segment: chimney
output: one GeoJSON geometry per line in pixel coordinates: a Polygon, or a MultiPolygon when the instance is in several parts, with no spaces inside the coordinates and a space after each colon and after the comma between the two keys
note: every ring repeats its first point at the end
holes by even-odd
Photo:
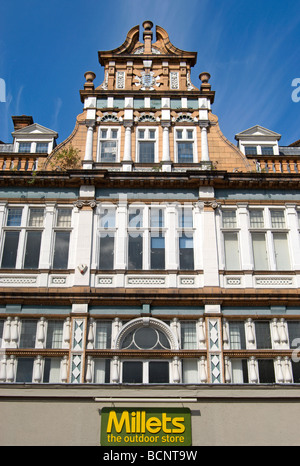
{"type": "Polygon", "coordinates": [[[15,131],[28,126],[34,123],[33,120],[32,116],[22,115],[20,116],[12,116],[13,123],[14,125],[14,129],[15,131]]]}

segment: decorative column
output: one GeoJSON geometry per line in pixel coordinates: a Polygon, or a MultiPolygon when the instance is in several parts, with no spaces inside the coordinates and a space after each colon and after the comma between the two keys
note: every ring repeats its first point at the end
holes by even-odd
{"type": "Polygon", "coordinates": [[[210,162],[208,145],[207,130],[207,129],[209,126],[209,122],[207,121],[201,121],[200,120],[199,125],[201,129],[201,162],[210,162]]]}
{"type": "Polygon", "coordinates": [[[85,155],[83,163],[83,168],[86,169],[92,169],[93,165],[93,139],[95,123],[95,120],[86,120],[87,131],[86,144],[85,151],[85,155]]]}
{"type": "Polygon", "coordinates": [[[249,374],[249,383],[258,383],[258,378],[257,361],[255,357],[253,356],[249,358],[248,366],[249,374]]]}
{"type": "Polygon", "coordinates": [[[118,356],[114,356],[112,361],[111,374],[111,379],[113,383],[119,383],[119,358],[118,356]]]}
{"type": "Polygon", "coordinates": [[[180,382],[179,365],[179,359],[176,355],[173,359],[173,383],[178,383],[180,382]]]}
{"type": "Polygon", "coordinates": [[[84,370],[85,342],[85,338],[87,322],[86,318],[77,317],[72,319],[72,344],[71,348],[70,369],[70,383],[82,383],[84,380],[84,370]]]}
{"type": "Polygon", "coordinates": [[[209,383],[223,383],[223,370],[222,353],[221,330],[221,319],[212,317],[206,319],[207,324],[208,346],[208,360],[210,376],[209,383]]]}
{"type": "Polygon", "coordinates": [[[132,171],[132,165],[133,161],[132,161],[131,140],[131,133],[133,124],[130,120],[130,122],[124,122],[125,133],[124,150],[124,154],[122,163],[123,167],[123,171],[132,171]]]}
{"type": "Polygon", "coordinates": [[[162,166],[162,170],[165,171],[171,171],[170,147],[169,140],[169,134],[170,122],[162,122],[161,125],[163,129],[163,145],[162,166]]]}
{"type": "Polygon", "coordinates": [[[255,338],[254,324],[252,319],[250,317],[246,322],[246,329],[245,327],[246,333],[246,345],[247,349],[256,349],[255,338]]]}

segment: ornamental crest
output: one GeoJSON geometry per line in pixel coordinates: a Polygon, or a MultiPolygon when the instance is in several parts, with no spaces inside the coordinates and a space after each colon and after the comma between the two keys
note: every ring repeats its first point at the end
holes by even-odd
{"type": "Polygon", "coordinates": [[[158,81],[160,80],[160,76],[154,77],[154,72],[149,72],[143,71],[140,77],[136,75],[136,79],[139,81],[134,84],[137,86],[142,86],[140,90],[154,90],[154,86],[158,87],[162,84],[158,81]]]}

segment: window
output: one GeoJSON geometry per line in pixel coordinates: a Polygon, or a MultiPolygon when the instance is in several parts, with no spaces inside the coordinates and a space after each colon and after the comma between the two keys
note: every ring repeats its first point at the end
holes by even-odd
{"type": "Polygon", "coordinates": [[[107,208],[104,206],[102,206],[100,212],[100,229],[99,233],[100,243],[99,266],[99,270],[112,270],[114,267],[114,258],[115,236],[115,208],[107,208]]]}
{"type": "Polygon", "coordinates": [[[137,130],[137,142],[138,148],[137,146],[138,162],[141,163],[156,163],[156,148],[157,142],[156,138],[157,130],[152,128],[141,128],[137,130]]]}
{"type": "Polygon", "coordinates": [[[181,322],[181,348],[184,349],[197,349],[197,337],[196,326],[196,322],[181,322]]]}
{"type": "Polygon", "coordinates": [[[48,151],[48,143],[36,143],[36,152],[39,153],[47,153],[48,151]]]}
{"type": "Polygon", "coordinates": [[[259,349],[267,349],[272,348],[271,335],[270,330],[270,326],[269,322],[265,321],[256,321],[255,324],[256,344],[256,348],[259,349]]]}
{"type": "Polygon", "coordinates": [[[107,349],[111,348],[111,347],[112,325],[110,321],[103,321],[101,320],[96,322],[95,339],[95,348],[98,349],[107,349]]]}
{"type": "Polygon", "coordinates": [[[99,128],[99,138],[98,161],[105,163],[114,163],[118,161],[119,134],[119,128],[99,128]]]}
{"type": "Polygon", "coordinates": [[[0,319],[0,348],[2,348],[3,333],[4,327],[4,320],[0,319]]]}
{"type": "MultiPolygon", "coordinates": [[[[40,249],[43,229],[44,213],[44,208],[29,208],[27,223],[25,223],[26,219],[26,215],[22,215],[24,208],[8,208],[6,227],[4,231],[4,240],[1,265],[2,268],[15,268],[36,269],[39,265],[40,249]]],[[[28,212],[28,207],[26,207],[24,211],[28,212]]]]}
{"type": "Polygon", "coordinates": [[[170,343],[167,338],[163,332],[155,328],[151,327],[140,327],[127,333],[123,340],[121,345],[122,349],[147,350],[151,350],[170,349],[170,343]]]}
{"type": "Polygon", "coordinates": [[[23,143],[19,143],[19,152],[22,153],[30,153],[31,149],[31,142],[25,143],[24,141],[23,143]]]}
{"type": "Polygon", "coordinates": [[[18,358],[17,365],[16,378],[16,382],[28,383],[32,383],[34,358],[18,358]]]}
{"type": "Polygon", "coordinates": [[[181,128],[183,129],[176,129],[175,133],[176,143],[176,149],[177,163],[194,163],[194,150],[195,146],[194,137],[194,129],[181,128]]]}
{"type": "Polygon", "coordinates": [[[128,270],[139,270],[143,269],[143,233],[140,231],[143,227],[143,210],[139,207],[135,208],[130,208],[128,215],[128,270]]]}
{"type": "Polygon", "coordinates": [[[151,236],[151,255],[150,262],[152,271],[154,269],[161,270],[165,269],[165,239],[162,233],[161,233],[157,235],[157,233],[152,233],[151,236]]]}
{"type": "Polygon", "coordinates": [[[251,231],[254,263],[255,270],[266,270],[270,269],[279,270],[290,270],[290,259],[288,241],[288,234],[284,229],[286,228],[285,215],[284,210],[272,209],[250,209],[250,228],[260,230],[256,232],[251,231]]]}
{"type": "Polygon", "coordinates": [[[153,383],[157,384],[164,383],[169,383],[169,361],[124,361],[122,365],[122,379],[123,383],[153,383]]]}
{"type": "Polygon", "coordinates": [[[181,98],[172,98],[170,101],[170,105],[171,109],[178,109],[182,108],[182,105],[181,98]]]}
{"type": "Polygon", "coordinates": [[[59,358],[45,358],[44,363],[43,383],[61,383],[60,372],[61,359],[59,358]]]}
{"type": "Polygon", "coordinates": [[[222,224],[223,228],[236,228],[237,226],[236,215],[236,211],[234,210],[223,210],[222,213],[222,224]]]}
{"type": "Polygon", "coordinates": [[[265,233],[252,233],[252,244],[254,260],[254,266],[255,270],[268,270],[269,268],[268,258],[266,244],[266,240],[265,233]]]}
{"type": "Polygon", "coordinates": [[[58,348],[62,348],[63,338],[63,321],[59,320],[49,320],[48,322],[47,329],[46,348],[50,349],[51,348],[55,349],[58,348]]]}
{"type": "Polygon", "coordinates": [[[182,362],[182,382],[185,383],[198,383],[199,379],[198,372],[198,361],[195,359],[183,359],[182,362]]]}
{"type": "Polygon", "coordinates": [[[94,383],[110,383],[110,360],[106,359],[103,359],[97,358],[95,359],[94,360],[94,383]]]}
{"type": "Polygon", "coordinates": [[[272,146],[261,146],[261,151],[262,155],[274,155],[274,151],[272,146]]]}
{"type": "Polygon", "coordinates": [[[71,229],[71,220],[72,210],[69,208],[58,208],[57,212],[56,221],[56,225],[54,233],[55,238],[54,241],[53,267],[53,269],[68,269],[69,248],[71,229]]]}
{"type": "Polygon", "coordinates": [[[248,367],[247,360],[245,359],[231,359],[232,379],[232,383],[249,383],[248,371],[248,367]]]}
{"type": "Polygon", "coordinates": [[[273,360],[269,359],[258,359],[257,361],[258,365],[259,379],[259,383],[274,383],[275,381],[275,375],[274,364],[273,360]]]}
{"type": "Polygon", "coordinates": [[[297,347],[299,346],[299,342],[298,339],[300,339],[300,321],[287,321],[288,330],[289,338],[289,342],[290,348],[297,347]]]}
{"type": "Polygon", "coordinates": [[[193,212],[191,208],[186,207],[184,208],[180,208],[178,212],[178,221],[179,251],[179,266],[180,270],[194,270],[194,257],[193,234],[193,212]]]}
{"type": "Polygon", "coordinates": [[[244,322],[237,322],[231,321],[233,322],[229,322],[229,331],[230,349],[246,349],[245,330],[244,322]]]}
{"type": "Polygon", "coordinates": [[[224,232],[223,235],[224,240],[225,262],[226,270],[238,270],[240,269],[239,246],[238,237],[238,233],[224,232]]]}
{"type": "Polygon", "coordinates": [[[25,319],[21,321],[21,330],[20,335],[19,348],[35,348],[36,335],[37,327],[37,320],[25,319]]]}
{"type": "Polygon", "coordinates": [[[255,146],[245,146],[245,155],[257,155],[257,147],[255,146]]]}
{"type": "Polygon", "coordinates": [[[165,269],[165,240],[164,233],[162,230],[164,227],[164,209],[156,208],[152,207],[150,211],[150,226],[151,230],[150,239],[150,268],[160,270],[165,269]]]}

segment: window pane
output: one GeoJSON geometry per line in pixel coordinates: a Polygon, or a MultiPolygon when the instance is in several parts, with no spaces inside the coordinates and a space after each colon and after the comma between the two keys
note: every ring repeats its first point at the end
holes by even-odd
{"type": "Polygon", "coordinates": [[[3,331],[4,327],[4,320],[1,319],[0,322],[0,348],[2,348],[3,331]]]}
{"type": "Polygon", "coordinates": [[[253,228],[263,228],[264,226],[264,222],[263,211],[259,210],[250,210],[250,227],[253,228]]]}
{"type": "Polygon", "coordinates": [[[142,383],[143,381],[143,363],[139,361],[126,361],[124,362],[123,363],[123,383],[142,383]]]}
{"type": "Polygon", "coordinates": [[[271,337],[270,328],[269,322],[255,322],[256,343],[257,350],[258,349],[267,349],[272,347],[271,337]]]}
{"type": "Polygon", "coordinates": [[[179,227],[182,228],[192,228],[193,226],[193,213],[191,209],[186,208],[182,208],[179,214],[179,227]]]}
{"type": "Polygon", "coordinates": [[[161,270],[165,268],[165,238],[161,235],[157,236],[151,237],[151,269],[156,269],[161,270]]]}
{"type": "Polygon", "coordinates": [[[193,238],[182,235],[183,236],[179,238],[179,255],[180,269],[183,270],[193,270],[194,268],[194,259],[193,242],[193,238]]]}
{"type": "Polygon", "coordinates": [[[26,246],[24,262],[24,269],[37,269],[39,265],[40,249],[42,232],[40,231],[28,231],[27,234],[26,246]]]}
{"type": "Polygon", "coordinates": [[[257,155],[257,150],[256,146],[246,146],[245,149],[245,154],[248,155],[257,155]]]}
{"type": "Polygon", "coordinates": [[[128,227],[131,228],[139,228],[143,226],[143,211],[140,209],[134,209],[136,210],[131,210],[129,213],[129,222],[128,227]]]}
{"type": "Polygon", "coordinates": [[[129,235],[128,250],[128,269],[131,270],[141,270],[142,268],[143,257],[142,252],[143,244],[143,240],[142,236],[138,235],[137,237],[129,235]]]}
{"type": "Polygon", "coordinates": [[[19,237],[19,232],[17,231],[7,231],[5,234],[4,248],[3,251],[1,267],[4,268],[15,268],[16,264],[17,251],[18,247],[19,237]]]}
{"type": "Polygon", "coordinates": [[[154,163],[154,142],[140,142],[139,145],[139,162],[142,163],[154,163]]]}
{"type": "Polygon", "coordinates": [[[63,227],[67,228],[71,227],[71,220],[72,210],[68,208],[59,208],[57,212],[57,221],[56,226],[59,227],[63,227]]]}
{"type": "Polygon", "coordinates": [[[238,241],[238,234],[236,233],[224,233],[224,243],[225,257],[225,261],[226,269],[229,270],[239,270],[240,268],[239,254],[238,241]]]}
{"type": "Polygon", "coordinates": [[[61,379],[60,378],[60,366],[61,360],[58,358],[46,358],[45,357],[43,382],[46,383],[60,383],[61,379]]]}
{"type": "Polygon", "coordinates": [[[222,222],[223,228],[235,228],[237,227],[236,216],[236,211],[230,211],[224,210],[222,213],[222,222]]]}
{"type": "Polygon", "coordinates": [[[183,383],[198,383],[198,364],[197,360],[189,359],[183,359],[182,362],[182,379],[183,383]]]}
{"type": "Polygon", "coordinates": [[[169,383],[169,363],[164,361],[153,361],[149,362],[149,383],[169,383]]]}
{"type": "Polygon", "coordinates": [[[37,320],[25,320],[27,319],[21,321],[21,329],[20,342],[19,347],[22,348],[34,348],[35,346],[36,336],[37,324],[37,320]]]}
{"type": "Polygon", "coordinates": [[[55,237],[55,244],[53,262],[53,268],[56,269],[65,269],[68,267],[69,245],[70,236],[70,232],[66,232],[62,231],[60,232],[56,232],[55,237]]]}
{"type": "Polygon", "coordinates": [[[102,208],[100,214],[100,227],[103,228],[114,228],[115,226],[115,211],[114,209],[110,209],[102,208]]]}
{"type": "Polygon", "coordinates": [[[37,209],[33,208],[35,209],[30,209],[30,213],[29,217],[28,226],[37,227],[41,227],[43,226],[44,214],[44,209],[37,209]]]}
{"type": "Polygon", "coordinates": [[[284,211],[281,211],[271,210],[271,220],[272,228],[285,228],[285,220],[284,211]]]}
{"type": "Polygon", "coordinates": [[[245,331],[244,322],[229,322],[229,331],[230,345],[230,349],[246,349],[245,331]]]}
{"type": "Polygon", "coordinates": [[[114,267],[114,236],[113,234],[111,235],[101,235],[100,240],[100,250],[99,269],[102,270],[112,270],[114,267]]]}
{"type": "Polygon", "coordinates": [[[194,322],[181,322],[181,348],[184,349],[197,349],[197,340],[196,323],[194,322]]]}
{"type": "Polygon", "coordinates": [[[248,375],[247,360],[243,359],[242,360],[236,359],[231,359],[232,375],[232,383],[248,383],[249,379],[248,380],[248,375]]]}
{"type": "Polygon", "coordinates": [[[19,152],[22,153],[29,153],[31,149],[31,143],[19,143],[19,152]]]}
{"type": "Polygon", "coordinates": [[[193,161],[193,143],[179,142],[177,143],[178,153],[178,163],[192,163],[193,161]]]}
{"type": "Polygon", "coordinates": [[[107,141],[101,143],[101,162],[112,162],[112,163],[116,162],[117,148],[117,142],[115,141],[107,141]]]}
{"type": "Polygon", "coordinates": [[[290,348],[297,347],[299,342],[295,339],[300,339],[300,321],[288,321],[287,324],[288,328],[289,340],[289,344],[290,348]],[[293,344],[294,339],[295,341],[293,344]]]}
{"type": "Polygon", "coordinates": [[[277,270],[290,270],[289,249],[288,247],[287,234],[283,233],[273,233],[274,248],[275,254],[276,266],[277,270]]]}
{"type": "Polygon", "coordinates": [[[183,130],[177,130],[176,133],[177,139],[182,139],[183,135],[183,130]]]}
{"type": "Polygon", "coordinates": [[[107,137],[108,130],[106,129],[102,129],[101,132],[101,137],[102,139],[106,139],[107,137]]]}
{"type": "Polygon", "coordinates": [[[111,331],[112,327],[111,322],[103,321],[99,321],[97,322],[96,322],[95,343],[95,348],[100,349],[107,349],[111,348],[111,331]]]}
{"type": "Polygon", "coordinates": [[[63,334],[63,321],[57,320],[54,321],[50,320],[49,322],[48,320],[47,331],[46,348],[62,348],[63,334]]]}
{"type": "Polygon", "coordinates": [[[36,152],[39,153],[47,153],[48,151],[48,143],[37,143],[36,146],[36,152]]]}
{"type": "Polygon", "coordinates": [[[32,358],[18,358],[17,369],[16,378],[16,382],[31,383],[32,381],[33,367],[34,359],[32,358]]]}
{"type": "Polygon", "coordinates": [[[23,208],[10,208],[8,209],[7,226],[19,226],[21,225],[22,209],[23,208]]]}
{"type": "Polygon", "coordinates": [[[260,359],[262,360],[258,360],[259,380],[260,383],[274,383],[275,381],[275,376],[274,365],[273,360],[265,359],[260,359]]]}
{"type": "Polygon", "coordinates": [[[271,146],[262,146],[261,149],[262,155],[274,155],[273,147],[271,146]]]}
{"type": "Polygon", "coordinates": [[[94,362],[94,383],[109,383],[110,381],[110,360],[100,359],[95,359],[94,362]]]}
{"type": "Polygon", "coordinates": [[[299,362],[297,362],[291,361],[293,376],[293,382],[296,383],[300,383],[300,366],[299,362]]]}
{"type": "Polygon", "coordinates": [[[268,270],[269,266],[268,265],[268,260],[266,247],[265,234],[263,233],[253,233],[252,236],[252,242],[254,261],[254,266],[255,270],[268,270]]]}
{"type": "Polygon", "coordinates": [[[156,228],[163,228],[164,226],[164,210],[162,209],[151,208],[151,227],[156,228]]]}

